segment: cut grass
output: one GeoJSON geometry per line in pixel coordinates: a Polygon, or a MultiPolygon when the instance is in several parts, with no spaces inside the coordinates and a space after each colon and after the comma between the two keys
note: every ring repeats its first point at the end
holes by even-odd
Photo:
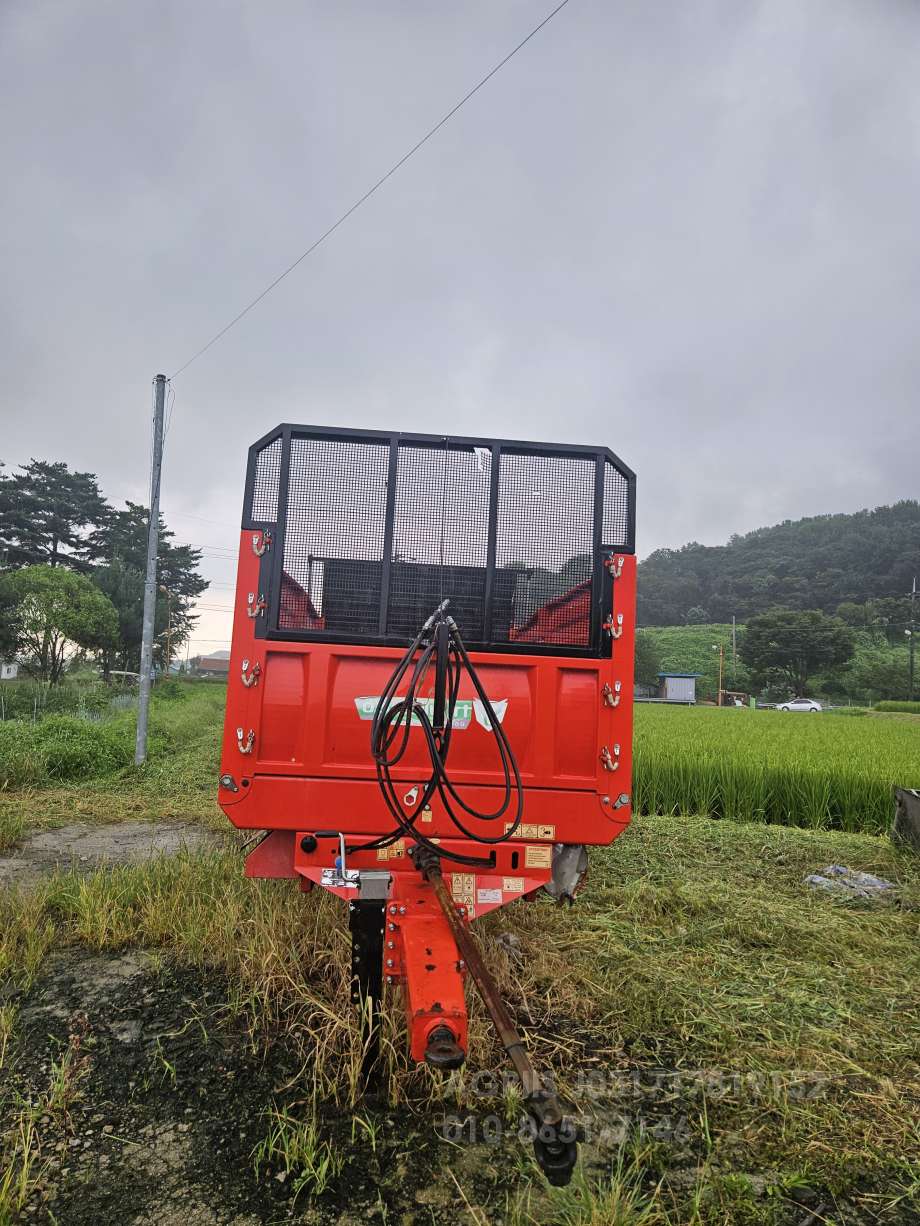
{"type": "MultiPolygon", "coordinates": [[[[920,864],[878,838],[692,819],[642,819],[609,850],[593,852],[591,881],[572,912],[541,903],[493,914],[476,924],[505,996],[518,1011],[531,1050],[582,1110],[592,1136],[609,1117],[626,1114],[629,1135],[666,1117],[682,1117],[680,1150],[694,1178],[673,1184],[674,1147],[653,1145],[643,1157],[643,1192],[663,1182],[653,1205],[624,1170],[613,1187],[591,1183],[590,1196],[546,1189],[528,1159],[520,1169],[511,1221],[600,1223],[617,1205],[623,1222],[768,1221],[803,1171],[831,1197],[915,1202],[920,1139],[912,1105],[920,1089],[915,961],[920,901],[920,864]],[[808,891],[802,876],[834,860],[884,875],[900,885],[897,903],[854,906],[808,891]],[[523,957],[513,957],[497,937],[512,926],[523,957]],[[766,1198],[744,1180],[780,1190],[766,1198]]],[[[238,850],[190,855],[78,877],[58,874],[29,896],[0,895],[0,976],[27,987],[50,951],[75,942],[97,951],[156,946],[180,962],[219,967],[235,985],[226,1009],[247,1020],[255,1046],[280,1029],[300,1043],[304,1064],[297,1094],[315,1107],[290,1119],[271,1144],[300,1144],[293,1132],[309,1126],[317,1103],[332,1101],[352,1110],[360,1097],[361,1042],[356,1017],[347,1007],[348,935],[341,903],[325,893],[302,898],[288,882],[246,882],[238,850]]],[[[391,996],[384,1043],[388,1101],[404,1108],[508,1112],[500,1096],[480,1094],[476,1079],[442,1081],[427,1069],[406,1067],[404,1026],[397,996],[391,996]]],[[[470,1070],[504,1068],[502,1054],[476,996],[471,997],[470,1070]]],[[[304,1196],[325,1178],[321,1134],[315,1131],[303,1142],[319,1174],[303,1159],[304,1196]]],[[[590,1143],[585,1160],[617,1161],[600,1141],[590,1143]]],[[[472,1203],[494,1214],[494,1195],[466,1189],[472,1203]]]]}

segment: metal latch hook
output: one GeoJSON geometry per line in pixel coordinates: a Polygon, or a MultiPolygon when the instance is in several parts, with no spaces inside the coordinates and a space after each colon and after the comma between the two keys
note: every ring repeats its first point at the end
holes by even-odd
{"type": "Polygon", "coordinates": [[[251,541],[253,553],[258,557],[262,556],[271,548],[272,542],[272,533],[266,529],[252,534],[251,541]]]}
{"type": "Polygon", "coordinates": [[[619,769],[620,746],[617,742],[613,747],[613,754],[607,746],[603,746],[599,756],[604,769],[611,772],[619,769]]]}
{"type": "Polygon", "coordinates": [[[614,640],[619,639],[623,633],[623,613],[617,613],[615,619],[612,614],[607,618],[603,624],[603,628],[610,636],[614,640]]]}
{"type": "Polygon", "coordinates": [[[260,675],[262,671],[260,663],[258,661],[254,663],[251,672],[249,668],[250,662],[247,658],[242,661],[241,670],[241,682],[244,687],[250,688],[257,684],[260,675]]]}
{"type": "Polygon", "coordinates": [[[620,681],[616,681],[613,688],[606,682],[602,689],[602,696],[604,704],[610,708],[616,708],[620,703],[622,683],[620,681]]]}

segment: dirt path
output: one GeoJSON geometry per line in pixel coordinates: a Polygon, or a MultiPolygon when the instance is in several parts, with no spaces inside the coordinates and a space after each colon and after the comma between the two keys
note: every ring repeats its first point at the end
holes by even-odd
{"type": "Polygon", "coordinates": [[[27,835],[19,847],[0,858],[0,885],[32,885],[58,868],[74,868],[82,872],[90,872],[104,863],[119,864],[140,862],[161,854],[172,854],[183,848],[192,849],[219,845],[220,837],[209,829],[187,822],[167,821],[154,823],[137,821],[105,825],[75,823],[52,830],[40,831],[27,835]]]}
{"type": "MultiPolygon", "coordinates": [[[[437,1139],[434,1119],[393,1112],[384,1102],[364,1103],[360,1118],[373,1125],[372,1145],[346,1111],[311,1098],[302,1053],[286,1034],[250,1033],[246,1016],[227,1008],[231,985],[216,971],[178,967],[145,950],[100,955],[78,950],[52,956],[32,989],[20,998],[17,1023],[0,1076],[0,1129],[15,1127],[18,1103],[35,1103],[34,1185],[22,1221],[68,1226],[280,1226],[291,1221],[311,1226],[360,1226],[368,1221],[414,1226],[437,1226],[458,1221],[454,1192],[439,1165],[445,1144],[437,1139]],[[277,1105],[307,1119],[312,1105],[319,1132],[337,1159],[336,1173],[317,1196],[309,1182],[303,1192],[278,1155],[270,1164],[256,1163],[255,1150],[270,1128],[270,1110],[277,1105]]],[[[449,1147],[450,1161],[464,1179],[461,1160],[466,1152],[473,1174],[495,1159],[494,1147],[449,1147]]],[[[325,1151],[312,1145],[296,1166],[306,1168],[325,1151]]]]}
{"type": "Polygon", "coordinates": [[[253,1226],[285,1216],[288,1189],[271,1179],[266,1190],[253,1172],[250,1154],[271,1097],[271,1077],[278,1069],[264,1069],[246,1048],[244,1032],[216,1024],[211,1013],[224,1000],[225,984],[196,972],[157,969],[155,958],[142,950],[115,955],[61,954],[50,959],[41,980],[21,1003],[16,1038],[0,1085],[46,1105],[38,1116],[37,1189],[25,1212],[26,1220],[85,1226],[117,1222],[129,1226],[253,1226]],[[54,1063],[61,1070],[52,1095],[54,1063]]]}

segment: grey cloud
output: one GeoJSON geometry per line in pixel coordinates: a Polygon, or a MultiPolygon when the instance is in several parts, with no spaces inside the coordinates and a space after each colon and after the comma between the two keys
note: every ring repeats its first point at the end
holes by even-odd
{"type": "MultiPolygon", "coordinates": [[[[844,1],[572,3],[360,212],[219,344],[177,380],[163,499],[167,516],[184,539],[233,547],[246,445],[280,419],[609,443],[639,472],[641,552],[694,538],[711,543],[770,521],[917,496],[920,159],[920,10],[914,3],[844,1]]],[[[37,454],[96,471],[110,497],[145,497],[150,378],[158,369],[170,373],[340,213],[549,8],[529,0],[461,5],[338,3],[38,3],[9,0],[0,17],[3,290],[0,296],[4,461],[12,464],[37,454]]],[[[214,580],[229,584],[233,566],[208,558],[214,580]]]]}

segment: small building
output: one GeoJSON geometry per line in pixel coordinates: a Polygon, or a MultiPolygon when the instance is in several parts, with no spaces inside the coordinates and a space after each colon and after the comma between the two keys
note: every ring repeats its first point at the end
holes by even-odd
{"type": "Polygon", "coordinates": [[[0,681],[13,680],[17,678],[19,670],[19,662],[10,660],[0,660],[0,681]]]}
{"type": "Polygon", "coordinates": [[[693,673],[662,672],[658,674],[659,684],[659,697],[661,701],[691,705],[696,704],[696,680],[703,674],[693,673]]]}

